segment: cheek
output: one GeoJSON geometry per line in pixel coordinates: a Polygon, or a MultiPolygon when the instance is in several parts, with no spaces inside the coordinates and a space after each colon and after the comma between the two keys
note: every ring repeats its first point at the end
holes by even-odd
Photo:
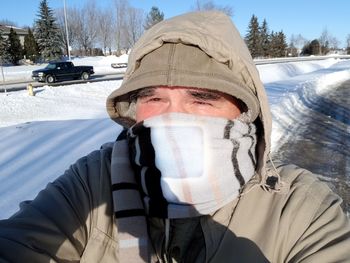
{"type": "Polygon", "coordinates": [[[241,112],[237,106],[231,104],[227,104],[227,105],[221,107],[211,111],[212,112],[207,112],[207,114],[206,115],[214,117],[219,117],[228,119],[232,120],[235,119],[240,116],[241,112]]]}
{"type": "Polygon", "coordinates": [[[139,122],[148,118],[159,114],[160,108],[154,107],[150,105],[142,104],[140,104],[136,103],[136,122],[139,122]]]}
{"type": "Polygon", "coordinates": [[[234,119],[235,119],[240,116],[241,112],[239,108],[236,105],[230,104],[225,110],[223,113],[225,116],[225,118],[233,120],[234,119]]]}

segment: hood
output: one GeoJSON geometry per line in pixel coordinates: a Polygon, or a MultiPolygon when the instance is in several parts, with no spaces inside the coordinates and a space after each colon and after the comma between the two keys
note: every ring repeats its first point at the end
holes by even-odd
{"type": "Polygon", "coordinates": [[[239,76],[241,86],[250,91],[256,98],[260,107],[255,123],[257,124],[258,134],[257,155],[258,153],[257,173],[260,177],[260,181],[264,183],[266,179],[266,165],[271,146],[270,142],[272,126],[271,121],[272,120],[266,93],[253,60],[246,45],[229,17],[220,12],[214,11],[208,11],[204,12],[194,12],[174,17],[170,19],[162,21],[151,28],[140,38],[133,48],[128,61],[128,67],[122,83],[121,87],[113,92],[107,99],[107,111],[112,119],[123,126],[128,127],[134,123],[135,110],[129,98],[128,93],[136,89],[129,86],[128,82],[140,65],[140,61],[148,54],[168,43],[180,44],[195,46],[199,48],[217,62],[225,65],[232,71],[232,75],[239,76]]]}

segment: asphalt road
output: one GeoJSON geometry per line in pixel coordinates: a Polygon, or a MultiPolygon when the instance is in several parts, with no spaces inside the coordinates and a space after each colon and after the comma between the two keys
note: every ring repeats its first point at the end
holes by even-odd
{"type": "Polygon", "coordinates": [[[305,103],[309,109],[301,118],[292,129],[293,136],[290,140],[280,147],[278,152],[274,155],[274,159],[278,159],[286,163],[293,163],[299,166],[321,175],[321,180],[326,181],[330,186],[336,192],[343,198],[345,211],[346,210],[350,216],[350,120],[350,79],[340,86],[336,87],[327,93],[321,96],[315,95],[305,103]]]}
{"type": "MultiPolygon", "coordinates": [[[[124,74],[125,73],[120,73],[116,74],[96,75],[95,74],[91,76],[89,80],[85,81],[86,80],[79,80],[61,81],[50,84],[49,84],[51,86],[68,85],[73,84],[77,84],[89,82],[94,82],[110,80],[119,80],[123,78],[124,74]]],[[[26,89],[28,84],[32,84],[33,87],[39,87],[47,85],[49,85],[46,83],[42,83],[33,81],[27,81],[27,82],[5,83],[0,83],[0,92],[5,92],[5,88],[7,92],[8,91],[13,91],[22,90],[26,89]]]]}

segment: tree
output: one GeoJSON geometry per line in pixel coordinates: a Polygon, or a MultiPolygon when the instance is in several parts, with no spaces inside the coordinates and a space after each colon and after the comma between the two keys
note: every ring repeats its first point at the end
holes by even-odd
{"type": "Polygon", "coordinates": [[[127,9],[126,17],[125,26],[127,41],[127,48],[131,48],[136,42],[139,39],[143,32],[143,28],[142,24],[143,20],[143,10],[139,9],[129,6],[127,9]]]}
{"type": "Polygon", "coordinates": [[[81,14],[81,18],[82,18],[84,34],[83,33],[84,39],[79,40],[83,40],[85,51],[85,55],[92,55],[92,50],[94,47],[98,39],[98,34],[99,30],[98,25],[98,13],[95,0],[89,0],[85,6],[83,8],[81,14]]]}
{"type": "Polygon", "coordinates": [[[24,41],[24,55],[25,55],[27,59],[29,59],[34,62],[36,62],[39,56],[39,50],[38,45],[30,28],[28,28],[28,34],[25,36],[24,41]]]}
{"type": "Polygon", "coordinates": [[[144,25],[144,29],[147,30],[153,26],[154,25],[163,20],[164,20],[164,13],[160,11],[158,7],[154,6],[153,5],[149,13],[147,14],[144,25]]]}
{"type": "Polygon", "coordinates": [[[269,56],[272,57],[277,57],[278,51],[278,47],[277,32],[271,31],[271,34],[269,36],[269,56]]]}
{"type": "Polygon", "coordinates": [[[227,5],[223,6],[215,4],[213,1],[209,0],[196,0],[195,6],[192,9],[195,11],[205,11],[216,10],[224,12],[227,15],[231,17],[233,16],[233,10],[231,6],[227,5]]]}
{"type": "Polygon", "coordinates": [[[320,55],[321,53],[321,46],[318,39],[315,39],[311,41],[310,46],[310,55],[320,55]]]}
{"type": "Polygon", "coordinates": [[[3,35],[3,33],[1,29],[0,30],[0,65],[7,61],[8,61],[8,45],[9,47],[8,41],[3,35]]]}
{"type": "Polygon", "coordinates": [[[266,19],[264,19],[262,24],[259,30],[260,34],[260,38],[261,44],[260,42],[262,55],[264,57],[270,56],[269,55],[270,44],[269,39],[269,32],[267,23],[266,19]]]}
{"type": "Polygon", "coordinates": [[[126,9],[129,5],[128,1],[126,0],[115,0],[115,4],[116,12],[115,10],[116,18],[116,29],[115,34],[117,54],[120,54],[122,49],[126,46],[125,36],[124,31],[125,33],[125,17],[126,9]]]}
{"type": "MultiPolygon", "coordinates": [[[[296,35],[296,36],[292,34],[290,38],[290,48],[296,48],[297,54],[298,57],[301,53],[303,48],[308,42],[306,38],[305,38],[300,34],[296,35]]],[[[290,52],[293,54],[293,51],[290,52]]]]}
{"type": "Polygon", "coordinates": [[[350,54],[350,34],[347,35],[347,41],[346,39],[347,45],[347,54],[350,54]]]}
{"type": "Polygon", "coordinates": [[[8,38],[8,47],[7,51],[9,59],[10,62],[15,65],[18,65],[20,59],[22,59],[23,50],[21,45],[20,40],[17,34],[13,29],[11,26],[10,32],[8,38]]]}
{"type": "Polygon", "coordinates": [[[330,49],[329,50],[330,39],[331,41],[331,36],[328,31],[327,28],[324,28],[321,34],[321,35],[318,40],[320,45],[320,54],[326,54],[328,53],[330,49]]]}
{"type": "Polygon", "coordinates": [[[303,47],[302,54],[305,55],[319,55],[320,53],[320,44],[318,39],[315,39],[310,42],[309,42],[303,47]]]}
{"type": "Polygon", "coordinates": [[[287,56],[296,57],[299,55],[298,50],[295,46],[294,43],[295,42],[291,39],[290,43],[287,49],[287,53],[289,55],[287,56]]]}
{"type": "MultiPolygon", "coordinates": [[[[61,8],[56,10],[55,11],[56,22],[59,29],[60,34],[60,38],[62,42],[62,44],[65,48],[65,53],[68,57],[69,52],[68,51],[69,47],[68,48],[67,36],[65,20],[64,10],[65,9],[61,8]]],[[[66,7],[67,20],[68,36],[69,42],[69,46],[71,46],[74,41],[74,37],[75,35],[76,34],[72,33],[70,20],[75,17],[75,14],[72,14],[71,9],[67,8],[66,7]]]]}
{"type": "Polygon", "coordinates": [[[288,44],[287,46],[285,34],[284,35],[283,31],[279,31],[281,32],[272,32],[270,36],[270,55],[273,57],[282,57],[286,56],[287,50],[288,44]]]}
{"type": "Polygon", "coordinates": [[[248,27],[248,32],[245,37],[245,40],[249,50],[253,58],[254,58],[258,57],[262,55],[261,46],[261,37],[259,27],[258,18],[254,15],[252,15],[248,27]]]}
{"type": "Polygon", "coordinates": [[[63,54],[62,49],[63,49],[62,42],[61,34],[55,19],[52,9],[49,8],[46,0],[42,0],[39,5],[39,9],[38,18],[35,22],[35,26],[34,35],[37,41],[39,49],[41,55],[44,60],[49,60],[58,59],[63,54]]]}
{"type": "Polygon", "coordinates": [[[116,30],[115,35],[116,33],[116,39],[117,55],[121,54],[123,50],[127,50],[133,46],[136,41],[141,35],[143,31],[143,10],[132,7],[127,0],[115,0],[116,13],[116,30]]]}
{"type": "Polygon", "coordinates": [[[288,46],[286,41],[286,37],[282,30],[277,34],[278,40],[278,51],[277,56],[280,57],[285,57],[287,52],[287,48],[288,46]]]}
{"type": "Polygon", "coordinates": [[[98,18],[99,27],[100,29],[98,37],[103,48],[104,55],[105,53],[106,55],[107,48],[109,49],[109,53],[111,53],[112,45],[113,29],[114,25],[113,20],[114,22],[113,14],[111,9],[107,9],[105,10],[100,12],[98,18]]]}

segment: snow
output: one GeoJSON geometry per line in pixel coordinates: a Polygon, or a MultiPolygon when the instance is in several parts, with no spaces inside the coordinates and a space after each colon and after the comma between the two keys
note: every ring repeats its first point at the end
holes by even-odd
{"type": "MultiPolygon", "coordinates": [[[[127,63],[128,55],[124,54],[119,57],[113,56],[108,56],[86,57],[73,57],[71,60],[75,66],[89,65],[94,67],[95,75],[104,74],[110,74],[119,73],[126,70],[124,69],[116,69],[111,67],[111,63],[127,63]]],[[[13,66],[3,67],[3,71],[4,75],[0,74],[0,83],[6,82],[12,82],[31,81],[31,72],[38,69],[43,68],[48,64],[43,62],[43,64],[31,65],[18,66],[14,67],[13,66]]]]}
{"type": "MultiPolygon", "coordinates": [[[[46,184],[59,176],[73,163],[79,158],[94,150],[99,149],[102,144],[114,140],[122,128],[109,119],[105,109],[105,101],[110,92],[120,86],[121,81],[104,81],[98,82],[65,86],[45,86],[34,89],[35,96],[29,96],[26,90],[6,93],[0,93],[0,133],[1,140],[0,149],[0,218],[6,218],[18,210],[19,203],[24,200],[33,199],[46,184]]],[[[267,91],[274,120],[279,120],[273,127],[272,146],[275,151],[283,139],[288,139],[284,134],[285,129],[281,123],[289,123],[293,121],[289,112],[302,111],[305,107],[300,99],[301,95],[306,97],[314,92],[321,94],[328,91],[331,87],[350,78],[350,60],[331,58],[326,60],[295,62],[260,65],[258,69],[267,91]]],[[[97,74],[115,73],[121,70],[111,68],[111,63],[118,62],[126,62],[127,56],[119,58],[114,57],[78,58],[72,60],[77,65],[93,65],[97,74]]],[[[5,81],[21,81],[29,79],[31,71],[44,66],[32,66],[4,67],[5,81]]]]}

